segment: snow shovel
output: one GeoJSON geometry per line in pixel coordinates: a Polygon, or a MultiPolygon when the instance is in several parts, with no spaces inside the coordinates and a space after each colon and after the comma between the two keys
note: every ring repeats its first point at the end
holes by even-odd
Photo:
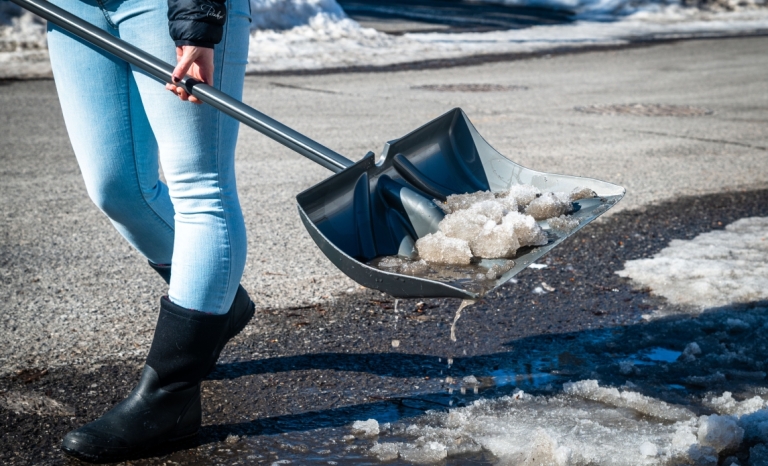
{"type": "MultiPolygon", "coordinates": [[[[335,266],[361,285],[382,291],[399,298],[452,297],[466,299],[476,299],[503,284],[564,240],[617,203],[626,192],[622,187],[594,179],[537,172],[515,164],[495,150],[482,138],[461,109],[454,109],[400,138],[387,142],[378,161],[372,151],[354,162],[256,110],[206,84],[185,77],[180,83],[191,95],[334,172],[333,176],[299,194],[297,198],[299,214],[311,237],[335,266]],[[383,256],[413,257],[415,240],[436,231],[444,214],[433,200],[444,201],[448,195],[483,191],[502,192],[517,184],[530,184],[543,191],[570,191],[577,187],[591,188],[599,196],[575,201],[572,216],[580,222],[568,232],[555,231],[545,222],[539,222],[549,237],[546,245],[520,249],[514,259],[514,266],[502,274],[479,285],[473,275],[462,272],[423,276],[395,273],[375,267],[370,261],[383,256]]],[[[173,66],[156,58],[43,0],[10,0],[77,36],[143,70],[162,82],[170,82],[173,66]]],[[[485,259],[472,266],[480,272],[502,261],[485,259]]]]}

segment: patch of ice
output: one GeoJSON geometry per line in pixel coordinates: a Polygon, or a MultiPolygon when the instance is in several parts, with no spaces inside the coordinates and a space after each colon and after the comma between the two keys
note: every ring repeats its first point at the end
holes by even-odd
{"type": "Polygon", "coordinates": [[[522,184],[512,186],[508,191],[501,193],[499,197],[502,198],[514,199],[519,208],[525,208],[536,198],[541,195],[541,191],[537,188],[531,185],[526,185],[522,184]]]}
{"type": "MultiPolygon", "coordinates": [[[[531,465],[608,465],[617,466],[695,464],[710,464],[712,459],[717,460],[717,452],[713,447],[699,444],[699,418],[687,409],[633,392],[610,392],[610,387],[601,387],[594,381],[581,381],[570,385],[571,390],[552,396],[534,396],[518,391],[515,395],[492,399],[480,399],[465,407],[451,409],[447,412],[432,411],[415,419],[402,433],[404,442],[374,445],[369,452],[381,459],[399,457],[405,461],[434,462],[443,461],[445,457],[455,457],[482,449],[494,455],[500,464],[531,465]],[[609,391],[596,396],[584,397],[601,390],[609,391]],[[432,447],[439,453],[431,457],[432,447]]],[[[704,438],[719,446],[736,442],[738,430],[712,416],[704,421],[707,425],[704,438]]]]}
{"type": "Polygon", "coordinates": [[[689,419],[695,414],[686,408],[670,405],[665,402],[630,391],[621,391],[612,387],[600,387],[596,380],[585,380],[577,382],[563,384],[563,391],[568,394],[599,402],[616,407],[632,409],[642,414],[669,421],[680,421],[689,419]]]}
{"type": "Polygon", "coordinates": [[[569,197],[564,193],[557,193],[547,192],[533,200],[525,209],[525,213],[537,220],[542,220],[560,216],[569,212],[572,207],[569,197]]]}
{"type": "Polygon", "coordinates": [[[765,239],[768,228],[768,217],[752,217],[738,220],[721,230],[704,233],[691,240],[672,240],[668,246],[651,258],[626,261],[624,270],[617,272],[620,276],[631,278],[635,283],[649,287],[657,294],[663,296],[673,303],[691,305],[699,309],[768,299],[768,243],[765,239]]]}
{"type": "Polygon", "coordinates": [[[703,401],[704,404],[719,414],[741,416],[753,413],[766,407],[768,407],[768,403],[759,396],[755,396],[749,399],[740,402],[734,399],[731,392],[726,391],[719,397],[712,397],[703,401]]]}
{"type": "Polygon", "coordinates": [[[448,196],[445,202],[440,204],[445,213],[448,214],[462,210],[467,209],[474,204],[495,199],[495,195],[489,191],[478,191],[478,192],[463,194],[457,194],[448,196]]]}
{"type": "Polygon", "coordinates": [[[548,241],[546,234],[531,216],[518,213],[519,212],[510,212],[503,218],[502,223],[504,227],[513,231],[521,247],[526,246],[546,245],[548,241]]]}
{"type": "Polygon", "coordinates": [[[495,264],[490,267],[487,272],[485,278],[489,280],[496,280],[512,268],[515,264],[515,262],[511,260],[507,260],[500,264],[495,264]]]}
{"type": "Polygon", "coordinates": [[[547,219],[547,221],[551,229],[556,232],[562,235],[568,234],[574,229],[578,227],[580,223],[579,220],[571,216],[561,215],[561,216],[547,219]]]}
{"type": "Polygon", "coordinates": [[[496,224],[493,220],[489,220],[483,227],[479,233],[469,244],[473,255],[482,258],[511,258],[515,256],[516,252],[520,245],[515,229],[510,227],[508,223],[500,225],[496,224]]]}
{"type": "Polygon", "coordinates": [[[739,446],[743,439],[744,433],[744,429],[738,426],[736,419],[731,416],[709,415],[711,416],[701,416],[699,421],[698,436],[699,444],[711,447],[718,453],[724,450],[733,449],[739,446]]]}
{"type": "Polygon", "coordinates": [[[399,457],[399,450],[403,447],[403,443],[380,443],[376,442],[372,448],[369,451],[376,456],[379,460],[383,462],[395,460],[399,457]]]}
{"type": "Polygon", "coordinates": [[[471,263],[472,255],[468,242],[461,239],[448,237],[441,230],[418,239],[415,244],[417,250],[420,257],[429,262],[445,264],[463,265],[467,265],[471,263]]]}
{"type": "Polygon", "coordinates": [[[593,198],[598,196],[592,189],[585,187],[575,187],[569,195],[569,199],[572,201],[576,201],[587,198],[593,198]]]}
{"type": "Polygon", "coordinates": [[[460,239],[469,242],[473,240],[482,232],[484,227],[490,219],[482,215],[478,215],[468,210],[460,210],[453,213],[447,214],[439,224],[439,229],[447,236],[460,239]]]}
{"type": "Polygon", "coordinates": [[[373,437],[378,436],[380,431],[379,427],[379,423],[374,419],[370,419],[365,421],[356,421],[352,424],[351,429],[352,433],[357,436],[364,437],[373,437]]]}

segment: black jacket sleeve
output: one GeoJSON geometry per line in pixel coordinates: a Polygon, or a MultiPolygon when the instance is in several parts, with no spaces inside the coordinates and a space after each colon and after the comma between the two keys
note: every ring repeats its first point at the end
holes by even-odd
{"type": "Polygon", "coordinates": [[[221,41],[227,13],[225,0],[168,0],[168,11],[169,29],[171,37],[177,46],[189,45],[212,48],[216,44],[221,41]]]}

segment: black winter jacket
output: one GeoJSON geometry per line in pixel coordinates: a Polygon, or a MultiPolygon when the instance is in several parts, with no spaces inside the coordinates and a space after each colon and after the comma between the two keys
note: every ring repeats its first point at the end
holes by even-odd
{"type": "Polygon", "coordinates": [[[226,0],[168,0],[168,15],[170,35],[177,46],[189,45],[212,48],[221,41],[227,14],[226,0]]]}

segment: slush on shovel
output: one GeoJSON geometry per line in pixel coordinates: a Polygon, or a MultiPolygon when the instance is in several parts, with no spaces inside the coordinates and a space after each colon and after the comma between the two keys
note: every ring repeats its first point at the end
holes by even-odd
{"type": "MultiPolygon", "coordinates": [[[[335,175],[297,195],[299,214],[310,235],[324,254],[344,273],[363,286],[385,292],[398,298],[451,297],[474,300],[503,284],[564,240],[616,204],[626,192],[622,187],[595,179],[538,172],[512,162],[490,146],[480,135],[461,109],[454,109],[400,138],[386,143],[382,154],[377,161],[373,152],[354,162],[216,89],[186,76],[179,84],[191,95],[332,171],[335,175]],[[487,197],[504,197],[506,192],[521,186],[557,199],[552,193],[591,192],[589,196],[568,201],[567,217],[558,217],[568,228],[556,228],[557,223],[538,217],[536,241],[500,258],[474,258],[467,264],[420,263],[421,267],[401,268],[384,266],[391,263],[410,264],[419,259],[416,241],[431,234],[443,238],[438,226],[451,209],[449,196],[488,191],[487,197]]],[[[172,66],[106,33],[44,0],[10,0],[56,25],[143,70],[162,82],[171,82],[172,66]]],[[[492,234],[493,225],[486,225],[487,234],[492,234]]]]}

